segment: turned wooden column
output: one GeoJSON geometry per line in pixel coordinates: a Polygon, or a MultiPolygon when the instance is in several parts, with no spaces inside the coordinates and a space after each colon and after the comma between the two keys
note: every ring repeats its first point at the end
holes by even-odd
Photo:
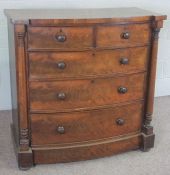
{"type": "Polygon", "coordinates": [[[27,95],[27,75],[26,70],[27,72],[26,65],[26,54],[25,50],[26,40],[26,26],[23,24],[16,24],[14,27],[15,33],[15,37],[16,45],[15,49],[16,57],[17,62],[16,60],[17,77],[18,77],[17,81],[18,85],[17,89],[18,101],[18,110],[19,122],[18,120],[19,128],[19,144],[18,157],[19,167],[23,169],[25,169],[25,167],[31,167],[33,162],[32,159],[32,151],[30,148],[29,128],[28,112],[27,95]]]}
{"type": "Polygon", "coordinates": [[[162,28],[163,24],[163,21],[161,20],[156,20],[154,17],[151,26],[152,30],[151,37],[151,47],[150,58],[148,74],[148,78],[147,93],[146,102],[147,100],[146,107],[146,113],[144,121],[143,132],[143,144],[142,149],[145,151],[154,146],[154,141],[155,135],[153,132],[153,128],[151,125],[153,111],[154,101],[155,83],[156,74],[157,58],[158,47],[158,43],[160,28],[162,28]]]}

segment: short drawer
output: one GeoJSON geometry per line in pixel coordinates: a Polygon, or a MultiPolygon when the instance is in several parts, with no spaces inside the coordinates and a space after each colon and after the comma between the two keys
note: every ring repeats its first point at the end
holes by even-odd
{"type": "Polygon", "coordinates": [[[31,125],[32,141],[32,145],[58,144],[62,144],[66,143],[87,141],[107,138],[117,136],[134,132],[140,131],[141,127],[143,106],[141,102],[137,102],[131,104],[110,108],[98,110],[93,110],[89,111],[68,113],[48,114],[31,114],[31,125]]]}
{"type": "Polygon", "coordinates": [[[138,47],[136,48],[120,49],[99,51],[93,52],[89,51],[83,52],[37,52],[29,53],[29,67],[30,79],[46,79],[50,78],[54,79],[71,78],[82,77],[114,74],[131,73],[138,71],[142,71],[146,70],[146,67],[148,58],[148,54],[149,48],[147,47],[138,47]]]}
{"type": "Polygon", "coordinates": [[[28,30],[28,48],[31,49],[63,49],[65,50],[70,49],[87,48],[91,48],[93,43],[93,31],[91,27],[29,27],[28,30]]]}
{"type": "Polygon", "coordinates": [[[112,78],[98,78],[94,79],[74,80],[59,81],[39,82],[30,82],[30,90],[29,88],[30,96],[30,109],[32,112],[39,111],[63,111],[67,110],[68,111],[76,109],[89,108],[94,108],[105,105],[111,105],[117,103],[125,102],[131,100],[142,99],[144,95],[145,80],[145,76],[144,72],[139,74],[135,74],[131,75],[112,78]]]}
{"type": "Polygon", "coordinates": [[[150,42],[151,35],[151,31],[150,24],[146,23],[147,24],[131,24],[127,25],[109,26],[99,26],[97,29],[97,39],[96,44],[97,42],[97,47],[117,47],[115,48],[124,47],[136,46],[140,45],[147,44],[150,42]]]}

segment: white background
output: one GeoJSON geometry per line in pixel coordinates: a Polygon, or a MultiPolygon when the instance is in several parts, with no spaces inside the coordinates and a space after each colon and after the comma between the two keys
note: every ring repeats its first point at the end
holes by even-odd
{"type": "Polygon", "coordinates": [[[160,39],[158,57],[157,74],[156,87],[156,91],[155,95],[158,96],[170,95],[170,17],[169,19],[170,13],[170,0],[45,0],[4,0],[0,0],[0,110],[7,110],[11,108],[10,89],[9,67],[8,50],[8,41],[7,26],[6,19],[3,13],[3,9],[8,9],[31,8],[89,8],[120,7],[138,7],[168,15],[168,20],[164,22],[164,27],[160,34],[160,39]]]}

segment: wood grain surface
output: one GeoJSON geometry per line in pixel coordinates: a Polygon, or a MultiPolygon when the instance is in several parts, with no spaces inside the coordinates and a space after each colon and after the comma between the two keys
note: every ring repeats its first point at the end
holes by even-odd
{"type": "Polygon", "coordinates": [[[30,82],[30,112],[47,111],[68,111],[81,108],[92,108],[90,107],[96,108],[99,106],[107,105],[111,105],[115,103],[119,103],[133,100],[142,99],[144,98],[145,76],[144,72],[139,74],[135,74],[127,76],[116,77],[110,78],[100,78],[92,79],[76,80],[60,81],[38,82],[30,82]],[[127,88],[127,92],[123,94],[124,93],[119,93],[119,87],[123,87],[127,88]],[[65,93],[65,99],[59,99],[58,95],[65,93]]]}
{"type": "Polygon", "coordinates": [[[46,163],[68,162],[102,157],[134,149],[141,148],[146,151],[154,146],[154,137],[153,128],[150,124],[152,119],[155,80],[158,43],[158,34],[163,25],[163,21],[167,16],[135,8],[108,8],[106,9],[59,9],[9,10],[5,10],[5,13],[8,18],[10,58],[13,118],[13,127],[12,131],[14,135],[19,168],[23,169],[30,168],[33,164],[46,163]]]}
{"type": "Polygon", "coordinates": [[[60,144],[85,141],[100,139],[117,136],[133,132],[140,131],[142,122],[143,106],[142,102],[136,102],[134,103],[113,108],[109,108],[100,110],[96,110],[80,112],[67,113],[49,114],[32,114],[31,117],[32,145],[37,145],[60,144]],[[58,127],[64,127],[64,133],[62,134],[57,131],[58,127]],[[123,120],[124,124],[118,123],[119,119],[123,120]]]}
{"type": "Polygon", "coordinates": [[[124,47],[137,46],[141,44],[148,44],[150,40],[151,31],[149,23],[145,23],[145,24],[122,25],[114,26],[99,26],[97,29],[96,39],[96,43],[97,47],[117,47],[115,48],[124,47]],[[128,32],[129,33],[129,37],[128,39],[124,39],[122,36],[124,32],[128,32]]]}
{"type": "Polygon", "coordinates": [[[131,48],[111,50],[92,51],[80,52],[35,52],[29,53],[29,75],[30,81],[33,80],[59,79],[70,78],[75,79],[76,77],[79,78],[95,76],[106,76],[116,74],[126,74],[133,73],[141,71],[145,71],[147,68],[148,57],[149,47],[137,47],[135,48],[131,48]],[[121,64],[121,59],[128,59],[128,64],[121,64]],[[64,68],[60,68],[58,64],[64,64],[65,66],[64,68]]]}
{"type": "Polygon", "coordinates": [[[109,139],[108,141],[104,141],[98,142],[91,144],[80,145],[64,148],[65,147],[56,149],[58,148],[57,147],[52,149],[53,148],[35,149],[33,147],[34,157],[34,161],[37,165],[38,164],[57,163],[62,162],[78,161],[83,160],[92,159],[102,157],[109,156],[123,152],[139,148],[141,144],[142,140],[140,135],[134,135],[132,136],[131,136],[116,140],[114,139],[109,139]]]}
{"type": "Polygon", "coordinates": [[[51,49],[49,48],[63,49],[68,50],[66,49],[74,48],[78,49],[79,48],[91,48],[93,44],[93,31],[92,27],[29,27],[28,30],[28,48],[33,49],[51,49]],[[66,38],[67,39],[63,42],[58,41],[55,37],[60,35],[64,35],[66,38]]]}

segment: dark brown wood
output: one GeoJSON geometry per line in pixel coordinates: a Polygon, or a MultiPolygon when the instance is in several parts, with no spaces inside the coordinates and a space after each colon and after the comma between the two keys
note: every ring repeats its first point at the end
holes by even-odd
{"type": "Polygon", "coordinates": [[[152,134],[147,135],[149,134],[142,134],[142,145],[141,150],[145,152],[149,150],[149,149],[154,147],[154,142],[155,136],[152,132],[152,134]]]}
{"type": "Polygon", "coordinates": [[[29,150],[29,138],[28,140],[29,134],[28,118],[27,113],[28,115],[27,102],[27,86],[26,81],[27,83],[26,72],[26,61],[25,44],[26,30],[25,25],[21,24],[17,24],[19,25],[15,25],[15,39],[16,45],[15,45],[17,61],[16,65],[17,71],[17,95],[18,103],[19,127],[19,146],[21,151],[25,151],[29,150]]]}
{"type": "Polygon", "coordinates": [[[11,123],[11,134],[14,148],[16,156],[18,163],[18,167],[22,170],[26,170],[32,167],[33,165],[33,153],[31,148],[30,148],[27,150],[26,151],[20,150],[20,148],[17,140],[19,140],[19,136],[16,135],[15,126],[15,124],[14,121],[12,125],[11,123]]]}
{"type": "Polygon", "coordinates": [[[88,79],[80,80],[55,81],[43,82],[30,82],[30,111],[32,112],[53,111],[57,112],[64,111],[72,111],[77,109],[88,108],[96,108],[100,106],[104,106],[111,105],[117,103],[123,102],[140,99],[144,98],[145,73],[139,73],[141,74],[136,74],[125,76],[110,78],[105,77],[105,78],[88,79]],[[125,93],[120,93],[120,89],[123,86],[129,90],[125,93]],[[64,94],[64,97],[62,101],[59,97],[60,94],[64,94]]]}
{"type": "Polygon", "coordinates": [[[161,27],[163,26],[162,21],[153,21],[152,24],[152,40],[151,57],[149,71],[148,70],[149,76],[148,89],[147,98],[147,102],[146,115],[146,119],[145,123],[146,125],[150,125],[151,118],[153,111],[154,96],[155,86],[156,67],[157,63],[157,58],[158,42],[159,32],[161,27]]]}
{"type": "Polygon", "coordinates": [[[27,170],[33,166],[33,158],[32,149],[27,150],[29,151],[22,151],[20,152],[19,150],[18,155],[18,165],[21,170],[27,170]]]}
{"type": "Polygon", "coordinates": [[[134,150],[139,148],[141,144],[142,140],[140,135],[134,135],[130,137],[124,137],[122,140],[121,138],[117,139],[110,139],[105,141],[101,141],[93,143],[90,144],[90,143],[79,145],[64,147],[56,148],[58,147],[52,148],[45,148],[39,149],[33,148],[34,156],[34,160],[36,164],[40,164],[64,162],[77,161],[91,159],[108,156],[131,150],[134,150]]]}
{"type": "Polygon", "coordinates": [[[23,169],[29,168],[35,164],[44,163],[49,163],[66,162],[90,159],[107,156],[134,149],[140,148],[145,152],[154,146],[154,137],[153,128],[150,124],[152,119],[156,66],[157,51],[158,47],[158,35],[164,19],[166,19],[166,15],[161,15],[136,8],[111,9],[87,9],[75,10],[68,9],[54,10],[4,10],[8,18],[9,34],[10,64],[12,105],[12,118],[13,116],[12,132],[19,167],[23,169]]]}
{"type": "Polygon", "coordinates": [[[152,24],[152,37],[151,42],[152,40],[151,55],[150,64],[148,72],[148,90],[146,96],[147,99],[146,104],[146,111],[144,120],[143,129],[142,129],[144,133],[143,138],[143,145],[142,150],[145,151],[146,151],[154,146],[154,140],[155,136],[153,132],[153,128],[151,125],[153,110],[154,98],[155,84],[156,70],[157,60],[158,42],[159,35],[160,29],[161,28],[163,27],[163,22],[161,21],[155,21],[154,17],[153,19],[152,24]]]}
{"type": "Polygon", "coordinates": [[[123,49],[109,50],[93,51],[79,52],[33,52],[29,53],[29,69],[30,67],[29,76],[30,80],[58,79],[73,78],[71,79],[86,77],[100,76],[104,76],[108,75],[112,76],[115,74],[124,74],[135,73],[141,71],[146,71],[148,59],[149,47],[138,47],[134,48],[123,49]],[[120,62],[122,59],[127,58],[129,63],[123,64],[120,62]]]}

